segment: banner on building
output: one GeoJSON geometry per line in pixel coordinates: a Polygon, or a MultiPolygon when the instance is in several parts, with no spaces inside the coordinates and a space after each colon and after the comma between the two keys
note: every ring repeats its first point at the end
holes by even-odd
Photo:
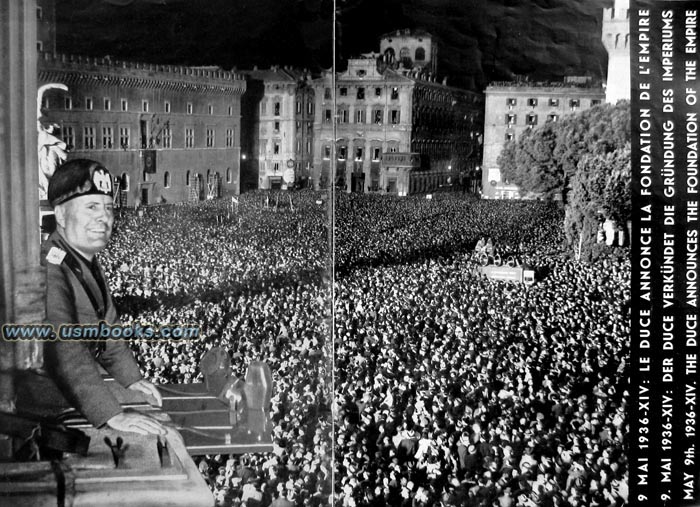
{"type": "Polygon", "coordinates": [[[150,174],[156,173],[156,150],[142,150],[143,165],[143,169],[145,173],[152,173],[150,174]]]}

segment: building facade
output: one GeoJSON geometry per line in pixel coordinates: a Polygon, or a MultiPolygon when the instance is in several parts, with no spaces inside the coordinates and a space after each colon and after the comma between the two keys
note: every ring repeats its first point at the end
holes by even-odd
{"type": "Polygon", "coordinates": [[[433,75],[437,75],[437,66],[438,44],[436,38],[426,31],[405,29],[380,36],[380,51],[386,64],[393,66],[400,66],[405,69],[421,69],[433,75]]]}
{"type": "Polygon", "coordinates": [[[557,121],[560,117],[598,105],[605,99],[605,92],[601,86],[592,84],[586,79],[569,78],[562,83],[505,82],[490,84],[485,91],[484,143],[483,150],[482,185],[482,198],[518,198],[523,197],[518,187],[503,179],[497,160],[507,141],[516,141],[523,132],[549,121],[557,121]]]}
{"type": "Polygon", "coordinates": [[[429,79],[419,70],[396,70],[384,64],[382,55],[366,55],[360,58],[349,59],[347,71],[336,74],[336,106],[334,111],[332,87],[332,75],[328,73],[313,82],[316,103],[313,176],[315,187],[324,187],[331,183],[349,192],[399,192],[398,187],[389,185],[382,175],[382,159],[384,154],[399,153],[417,155],[422,159],[417,170],[439,172],[452,171],[456,179],[460,174],[475,170],[478,163],[479,145],[481,137],[483,101],[480,94],[449,87],[429,79]],[[334,140],[333,121],[337,122],[334,140]],[[334,165],[336,174],[330,174],[334,165]]]}
{"type": "Polygon", "coordinates": [[[118,178],[120,204],[129,205],[198,200],[239,193],[241,112],[240,105],[246,82],[241,76],[215,69],[157,65],[41,53],[38,62],[38,84],[60,83],[68,86],[68,91],[52,90],[45,94],[42,113],[45,120],[57,126],[61,137],[69,147],[69,158],[88,158],[100,161],[118,178]]]}
{"type": "Polygon", "coordinates": [[[629,100],[631,92],[630,70],[629,23],[629,0],[614,0],[614,7],[604,9],[602,31],[602,40],[608,55],[608,63],[606,89],[606,101],[613,104],[620,100],[629,100]]]}
{"type": "Polygon", "coordinates": [[[246,169],[252,174],[245,177],[251,181],[257,174],[256,188],[265,189],[289,188],[293,185],[305,185],[309,178],[313,156],[313,130],[314,104],[313,89],[308,85],[309,73],[288,67],[273,67],[266,70],[241,71],[248,81],[247,91],[244,97],[244,110],[248,116],[244,121],[244,125],[251,130],[243,135],[247,136],[245,143],[246,169]]]}

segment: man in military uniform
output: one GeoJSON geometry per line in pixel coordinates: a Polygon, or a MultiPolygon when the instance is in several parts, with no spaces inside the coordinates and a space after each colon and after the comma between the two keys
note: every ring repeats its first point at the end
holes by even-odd
{"type": "MultiPolygon", "coordinates": [[[[49,182],[48,199],[55,211],[57,230],[48,238],[41,251],[47,270],[47,318],[57,333],[62,324],[97,324],[102,321],[112,324],[120,322],[102,269],[95,255],[106,247],[111,237],[113,224],[113,179],[107,169],[97,162],[81,159],[70,161],[58,168],[49,182]]],[[[120,384],[129,389],[142,392],[153,399],[153,403],[160,406],[163,400],[155,386],[143,378],[131,351],[124,340],[79,341],[62,340],[60,338],[44,345],[44,367],[66,401],[75,407],[97,428],[105,425],[120,431],[130,431],[142,434],[165,434],[165,429],[158,421],[141,413],[124,411],[102,377],[100,365],[120,384]]]]}

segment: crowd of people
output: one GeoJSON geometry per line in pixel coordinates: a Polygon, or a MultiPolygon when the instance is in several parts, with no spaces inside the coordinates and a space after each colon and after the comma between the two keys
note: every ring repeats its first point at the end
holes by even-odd
{"type": "Polygon", "coordinates": [[[126,211],[117,222],[114,239],[101,259],[124,322],[197,325],[202,338],[187,342],[133,343],[143,372],[157,384],[202,381],[198,363],[206,349],[219,344],[229,351],[237,374],[242,376],[251,360],[266,359],[273,373],[274,451],[260,454],[204,456],[196,460],[220,505],[422,505],[507,507],[554,506],[619,506],[627,503],[626,416],[629,337],[630,264],[627,250],[612,247],[591,263],[578,262],[563,243],[563,211],[543,202],[477,200],[468,195],[436,194],[434,198],[351,195],[337,195],[333,254],[329,251],[327,207],[321,192],[296,191],[292,202],[266,200],[260,192],[241,195],[238,203],[221,200],[192,205],[174,205],[126,211]],[[523,259],[536,271],[537,281],[533,286],[484,278],[473,247],[486,236],[500,253],[523,259]],[[335,280],[328,279],[331,259],[335,262],[335,280]]]}
{"type": "Polygon", "coordinates": [[[243,194],[236,201],[221,200],[190,204],[161,206],[119,211],[112,242],[101,257],[114,298],[124,323],[195,326],[200,330],[196,340],[132,342],[133,349],[145,376],[156,384],[203,382],[199,364],[203,354],[213,346],[222,346],[230,355],[234,374],[243,378],[250,361],[265,360],[273,373],[272,417],[274,422],[273,451],[265,454],[204,456],[195,458],[219,505],[267,505],[278,499],[301,505],[327,504],[331,488],[330,442],[332,393],[330,363],[330,300],[327,204],[318,192],[304,191],[295,193],[293,201],[269,199],[258,193],[243,194]]]}
{"type": "Polygon", "coordinates": [[[337,477],[334,504],[341,506],[367,505],[520,506],[619,506],[628,502],[626,387],[628,375],[630,272],[628,253],[620,249],[607,252],[591,264],[577,262],[563,244],[563,211],[542,202],[476,200],[444,194],[439,200],[349,197],[338,204],[336,256],[338,277],[335,281],[335,391],[338,410],[336,434],[337,477]],[[525,258],[539,278],[533,286],[482,277],[474,247],[484,236],[503,254],[525,258]]]}

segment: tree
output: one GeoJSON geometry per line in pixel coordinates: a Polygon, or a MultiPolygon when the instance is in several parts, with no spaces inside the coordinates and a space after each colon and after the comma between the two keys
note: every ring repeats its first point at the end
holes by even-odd
{"type": "Polygon", "coordinates": [[[604,155],[623,148],[631,141],[629,102],[619,102],[615,105],[602,105],[574,114],[566,115],[556,122],[548,122],[537,128],[526,131],[517,141],[507,143],[498,160],[498,164],[505,179],[521,187],[522,191],[539,193],[550,196],[557,192],[566,193],[578,170],[579,163],[585,155],[604,155]]]}
{"type": "Polygon", "coordinates": [[[583,256],[587,257],[595,241],[599,224],[602,220],[609,219],[620,225],[625,224],[631,218],[631,154],[630,145],[628,144],[610,153],[587,154],[582,157],[577,166],[577,170],[572,182],[571,197],[566,209],[565,228],[568,243],[578,250],[580,243],[583,256]]]}

